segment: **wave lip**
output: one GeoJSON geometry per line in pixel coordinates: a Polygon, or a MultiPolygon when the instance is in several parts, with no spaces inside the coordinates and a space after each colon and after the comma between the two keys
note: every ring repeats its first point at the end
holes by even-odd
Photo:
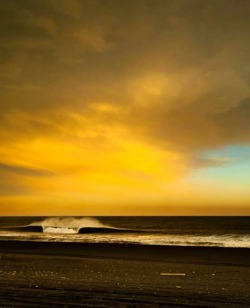
{"type": "Polygon", "coordinates": [[[122,229],[111,227],[92,227],[94,228],[88,227],[84,227],[79,229],[78,233],[82,234],[93,233],[104,233],[108,234],[113,233],[111,234],[118,233],[130,233],[133,231],[131,230],[126,229],[122,229]]]}

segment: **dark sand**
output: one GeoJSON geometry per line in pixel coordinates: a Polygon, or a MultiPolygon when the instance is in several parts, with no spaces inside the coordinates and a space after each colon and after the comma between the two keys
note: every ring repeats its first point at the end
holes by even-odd
{"type": "Polygon", "coordinates": [[[215,248],[193,247],[172,247],[102,244],[16,242],[0,242],[0,307],[250,307],[250,249],[215,248]],[[186,274],[178,276],[168,274],[186,274]]]}

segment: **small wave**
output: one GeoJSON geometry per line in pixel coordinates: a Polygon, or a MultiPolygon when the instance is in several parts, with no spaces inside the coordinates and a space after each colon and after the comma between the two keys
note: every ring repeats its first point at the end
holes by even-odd
{"type": "Polygon", "coordinates": [[[26,232],[43,232],[43,230],[42,226],[34,226],[28,225],[28,226],[13,227],[5,228],[1,229],[4,230],[9,231],[26,232]]]}

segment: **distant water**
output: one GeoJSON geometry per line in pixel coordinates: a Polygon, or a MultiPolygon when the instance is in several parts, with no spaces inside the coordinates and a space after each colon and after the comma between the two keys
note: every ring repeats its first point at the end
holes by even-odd
{"type": "Polygon", "coordinates": [[[250,248],[250,217],[0,217],[0,240],[39,241],[98,243],[130,243],[146,245],[166,245],[189,246],[206,246],[229,247],[241,247],[250,248]]]}

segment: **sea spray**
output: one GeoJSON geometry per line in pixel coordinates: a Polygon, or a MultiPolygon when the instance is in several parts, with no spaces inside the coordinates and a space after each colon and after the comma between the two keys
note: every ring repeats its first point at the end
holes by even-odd
{"type": "Polygon", "coordinates": [[[117,228],[102,223],[98,220],[96,218],[88,217],[74,218],[76,217],[51,217],[45,219],[41,221],[31,223],[29,226],[41,226],[43,230],[44,233],[78,233],[80,229],[86,228],[90,228],[92,229],[96,228],[109,229],[115,229],[117,228]]]}

